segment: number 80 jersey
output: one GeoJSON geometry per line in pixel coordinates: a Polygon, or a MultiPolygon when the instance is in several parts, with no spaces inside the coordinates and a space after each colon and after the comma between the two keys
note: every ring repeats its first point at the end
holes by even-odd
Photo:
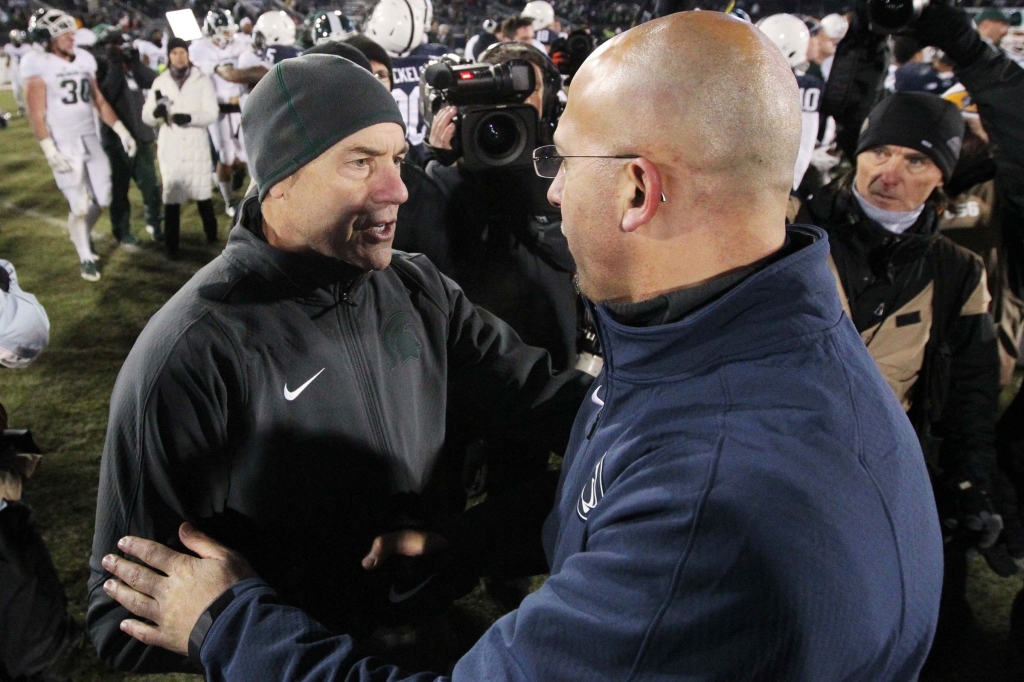
{"type": "Polygon", "coordinates": [[[92,87],[97,68],[95,58],[88,52],[79,48],[74,48],[74,61],[68,61],[52,53],[33,50],[21,59],[21,76],[25,84],[32,77],[42,78],[46,86],[46,124],[55,140],[66,140],[96,133],[92,87]]]}

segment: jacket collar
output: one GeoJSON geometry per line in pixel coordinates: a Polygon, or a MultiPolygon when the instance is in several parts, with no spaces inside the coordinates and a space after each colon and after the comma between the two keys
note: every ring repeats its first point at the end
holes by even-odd
{"type": "Polygon", "coordinates": [[[240,263],[245,267],[256,272],[272,284],[288,288],[295,295],[314,294],[319,290],[332,294],[354,296],[357,290],[372,274],[337,259],[313,254],[301,254],[280,250],[269,245],[263,236],[260,204],[257,196],[253,195],[244,199],[238,209],[240,217],[230,232],[224,255],[240,263]]]}
{"type": "Polygon", "coordinates": [[[786,230],[793,249],[791,253],[749,277],[714,301],[676,322],[652,327],[631,327],[616,322],[604,306],[597,306],[595,319],[605,355],[605,366],[609,375],[636,381],[661,380],[669,376],[694,373],[727,358],[763,356],[763,349],[832,327],[837,323],[843,313],[834,278],[828,266],[829,244],[824,231],[813,226],[791,225],[786,230]]]}
{"type": "Polygon", "coordinates": [[[902,234],[894,234],[864,214],[850,189],[823,188],[811,201],[812,205],[811,211],[816,223],[827,228],[832,239],[841,243],[850,251],[866,259],[875,271],[880,273],[887,272],[890,268],[920,259],[939,234],[939,219],[934,205],[928,201],[915,224],[902,234]]]}

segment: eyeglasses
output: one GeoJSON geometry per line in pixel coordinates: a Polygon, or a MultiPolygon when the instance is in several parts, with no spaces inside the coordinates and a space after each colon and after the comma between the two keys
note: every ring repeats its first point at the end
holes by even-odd
{"type": "Polygon", "coordinates": [[[533,163],[537,176],[545,178],[556,178],[562,166],[563,160],[567,158],[594,158],[617,159],[636,159],[641,157],[637,155],[613,155],[607,156],[585,155],[563,156],[558,154],[555,145],[547,145],[535,149],[533,153],[533,163]]]}
{"type": "MultiPolygon", "coordinates": [[[[614,159],[635,159],[642,158],[638,155],[577,155],[567,156],[559,155],[554,144],[536,148],[533,153],[533,163],[536,174],[543,178],[556,178],[562,168],[563,160],[569,158],[614,159]]],[[[660,201],[664,203],[668,200],[663,191],[660,196],[660,201]]]]}

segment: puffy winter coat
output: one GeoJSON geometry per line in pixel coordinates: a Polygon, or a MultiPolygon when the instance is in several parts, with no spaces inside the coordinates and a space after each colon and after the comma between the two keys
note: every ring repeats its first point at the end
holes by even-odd
{"type": "Polygon", "coordinates": [[[219,111],[216,97],[211,81],[196,68],[192,69],[180,90],[168,69],[154,81],[142,111],[142,119],[148,126],[160,126],[158,138],[158,160],[163,183],[163,203],[178,204],[191,200],[201,201],[211,199],[212,161],[208,139],[207,126],[216,121],[219,111]],[[153,112],[157,105],[157,92],[169,100],[167,107],[167,120],[175,113],[187,113],[193,118],[185,127],[169,123],[163,118],[155,119],[153,112]]]}

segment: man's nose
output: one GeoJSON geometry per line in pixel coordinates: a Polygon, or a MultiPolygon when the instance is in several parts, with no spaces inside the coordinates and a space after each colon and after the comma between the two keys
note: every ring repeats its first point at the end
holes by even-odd
{"type": "Polygon", "coordinates": [[[902,178],[903,163],[900,158],[893,156],[888,159],[879,169],[879,177],[886,185],[893,185],[899,183],[902,178]]]}
{"type": "Polygon", "coordinates": [[[400,164],[390,165],[385,169],[380,178],[380,182],[374,193],[374,202],[382,204],[389,204],[394,205],[401,204],[408,200],[409,195],[406,187],[401,178],[400,164]]]}
{"type": "Polygon", "coordinates": [[[550,204],[557,208],[561,208],[562,193],[564,186],[564,173],[561,168],[549,188],[547,194],[547,198],[550,204]]]}

